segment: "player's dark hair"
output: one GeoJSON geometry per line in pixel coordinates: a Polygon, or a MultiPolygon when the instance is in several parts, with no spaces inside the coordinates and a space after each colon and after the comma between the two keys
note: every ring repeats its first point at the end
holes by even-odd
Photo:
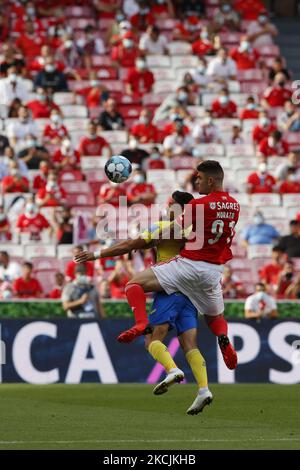
{"type": "Polygon", "coordinates": [[[289,224],[291,226],[298,226],[300,223],[300,221],[299,221],[295,219],[293,220],[291,220],[289,224]]]}
{"type": "Polygon", "coordinates": [[[187,192],[179,191],[174,191],[172,195],[172,199],[183,208],[184,206],[185,205],[189,203],[190,201],[194,199],[193,195],[187,192]]]}
{"type": "Polygon", "coordinates": [[[33,264],[27,261],[23,263],[23,267],[26,267],[32,270],[33,268],[33,264]]]}
{"type": "Polygon", "coordinates": [[[283,253],[284,252],[282,248],[278,245],[276,245],[272,248],[272,252],[279,252],[283,253]]]}
{"type": "Polygon", "coordinates": [[[224,172],[222,168],[222,167],[218,161],[210,160],[206,160],[199,164],[197,167],[198,172],[201,172],[222,182],[224,178],[224,172]]]}
{"type": "Polygon", "coordinates": [[[266,287],[266,286],[263,282],[259,282],[255,284],[255,287],[261,287],[265,289],[266,287]]]}

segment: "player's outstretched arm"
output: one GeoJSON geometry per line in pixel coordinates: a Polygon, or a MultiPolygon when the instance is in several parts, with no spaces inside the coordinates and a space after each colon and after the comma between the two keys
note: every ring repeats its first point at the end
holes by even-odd
{"type": "Polygon", "coordinates": [[[74,261],[77,263],[83,263],[87,261],[93,261],[102,258],[120,256],[134,250],[149,248],[149,243],[145,240],[141,238],[137,238],[135,239],[131,239],[120,242],[108,248],[103,249],[96,252],[83,251],[74,257],[74,261]]]}

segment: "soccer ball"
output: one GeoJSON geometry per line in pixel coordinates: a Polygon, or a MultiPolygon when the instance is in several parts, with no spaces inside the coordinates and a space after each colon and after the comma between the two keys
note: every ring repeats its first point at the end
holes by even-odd
{"type": "Polygon", "coordinates": [[[128,159],[121,155],[116,155],[118,156],[113,156],[106,162],[104,170],[109,180],[115,183],[121,183],[126,181],[130,177],[132,170],[132,165],[128,159]]]}

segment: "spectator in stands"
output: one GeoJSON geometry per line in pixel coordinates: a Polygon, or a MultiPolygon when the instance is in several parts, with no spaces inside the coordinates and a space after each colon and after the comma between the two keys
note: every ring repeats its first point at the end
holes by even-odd
{"type": "MultiPolygon", "coordinates": [[[[66,281],[70,281],[75,279],[75,270],[76,266],[79,266],[72,260],[67,263],[65,271],[66,281]]],[[[87,261],[82,264],[86,269],[86,276],[88,276],[92,281],[94,274],[94,263],[89,261],[87,261]]],[[[73,249],[73,258],[77,255],[83,251],[83,246],[81,245],[75,245],[73,249]]]]}
{"type": "Polygon", "coordinates": [[[154,77],[152,72],[148,68],[146,61],[142,58],[138,58],[135,63],[135,67],[129,70],[127,77],[125,81],[126,93],[130,95],[142,96],[146,93],[150,93],[152,89],[154,82],[154,77]]]}
{"type": "Polygon", "coordinates": [[[2,193],[25,193],[29,192],[29,182],[27,178],[21,175],[17,161],[11,161],[9,164],[9,174],[3,178],[2,183],[2,193]]]}
{"type": "Polygon", "coordinates": [[[98,37],[96,34],[96,29],[92,24],[88,24],[84,29],[83,34],[76,42],[76,46],[79,53],[82,56],[85,67],[89,70],[92,66],[92,55],[101,55],[105,54],[105,46],[102,38],[98,37]]]}
{"type": "Polygon", "coordinates": [[[174,25],[172,32],[172,41],[182,41],[191,43],[195,41],[198,35],[198,32],[201,26],[201,23],[199,17],[194,15],[190,15],[187,11],[181,17],[179,21],[174,25]]]}
{"type": "Polygon", "coordinates": [[[39,33],[44,31],[44,27],[41,19],[37,17],[37,10],[34,2],[26,2],[25,1],[26,5],[16,9],[15,13],[17,16],[17,20],[14,25],[14,30],[13,28],[14,33],[22,34],[25,29],[25,24],[27,20],[31,20],[34,25],[34,30],[39,33]]]}
{"type": "Polygon", "coordinates": [[[22,266],[22,276],[14,280],[13,287],[14,295],[19,298],[38,298],[42,296],[43,292],[42,286],[38,280],[32,276],[33,267],[32,263],[28,262],[24,262],[22,266]]]}
{"type": "Polygon", "coordinates": [[[207,75],[212,78],[213,81],[222,85],[226,85],[228,80],[236,80],[237,74],[237,70],[236,63],[228,56],[228,52],[226,48],[223,47],[219,49],[217,56],[210,61],[208,67],[207,71],[207,75]]]}
{"type": "Polygon", "coordinates": [[[110,146],[108,142],[102,137],[98,135],[97,130],[98,122],[95,120],[90,120],[88,124],[88,132],[86,136],[82,137],[79,143],[78,147],[78,151],[80,155],[89,156],[102,156],[109,157],[113,154],[110,146]]]}
{"type": "Polygon", "coordinates": [[[32,186],[33,192],[37,192],[40,189],[46,186],[47,182],[47,179],[50,167],[49,162],[45,161],[41,161],[39,165],[39,170],[37,174],[34,177],[32,186]]]}
{"type": "Polygon", "coordinates": [[[275,131],[271,132],[270,136],[263,139],[260,143],[258,149],[258,155],[263,157],[278,156],[287,156],[289,152],[289,145],[282,137],[282,133],[276,129],[275,131]]]}
{"type": "Polygon", "coordinates": [[[222,88],[219,93],[219,94],[218,98],[213,101],[211,105],[212,114],[214,118],[232,118],[236,117],[237,113],[237,107],[235,103],[230,98],[229,92],[227,88],[222,88]]]}
{"type": "Polygon", "coordinates": [[[266,8],[263,1],[261,0],[235,0],[234,3],[234,8],[240,15],[243,20],[250,21],[256,21],[260,14],[266,14],[266,8]]]}
{"type": "Polygon", "coordinates": [[[66,69],[70,69],[74,70],[82,68],[84,64],[85,65],[79,49],[76,43],[72,34],[68,32],[62,39],[62,43],[58,48],[56,52],[56,59],[63,63],[66,69]]]}
{"type": "Polygon", "coordinates": [[[289,168],[287,171],[287,175],[286,180],[281,183],[279,187],[279,193],[282,194],[291,194],[300,193],[300,180],[297,180],[297,170],[294,168],[289,168]]]}
{"type": "Polygon", "coordinates": [[[170,110],[167,120],[166,118],[166,122],[162,130],[162,133],[163,137],[170,135],[176,131],[176,122],[179,118],[180,119],[184,122],[184,126],[183,129],[184,135],[186,135],[190,133],[190,126],[193,120],[193,118],[189,113],[188,109],[186,109],[182,107],[175,107],[170,110]]]}
{"type": "Polygon", "coordinates": [[[287,289],[286,288],[285,294],[285,298],[290,299],[300,300],[300,274],[298,274],[287,289]]]}
{"type": "Polygon", "coordinates": [[[67,137],[62,140],[60,148],[56,150],[53,156],[53,163],[55,167],[61,171],[64,170],[80,170],[80,153],[74,148],[72,143],[70,139],[67,137]]]}
{"type": "Polygon", "coordinates": [[[232,49],[230,54],[231,58],[235,61],[238,70],[245,70],[258,68],[260,55],[258,51],[252,46],[249,40],[248,36],[242,36],[241,38],[239,47],[236,47],[232,49]]]}
{"type": "Polygon", "coordinates": [[[207,65],[206,61],[204,57],[199,57],[198,63],[197,67],[193,68],[190,72],[192,77],[193,77],[195,84],[199,86],[201,91],[204,90],[208,89],[211,85],[215,85],[211,82],[211,78],[207,76],[207,65]]]}
{"type": "Polygon", "coordinates": [[[189,135],[184,133],[184,121],[180,118],[175,119],[175,130],[172,134],[167,136],[163,141],[164,155],[170,158],[174,156],[191,155],[192,151],[193,143],[193,138],[189,135]]]}
{"type": "Polygon", "coordinates": [[[125,125],[124,119],[120,112],[117,109],[117,104],[115,100],[110,98],[103,103],[104,110],[100,113],[99,121],[100,129],[106,131],[119,130],[124,129],[125,125]]]}
{"type": "Polygon", "coordinates": [[[284,74],[286,80],[289,81],[291,78],[290,72],[288,70],[284,65],[284,63],[282,57],[276,57],[273,62],[272,66],[270,68],[268,77],[271,84],[274,81],[275,77],[278,73],[284,74]]]}
{"type": "Polygon", "coordinates": [[[282,131],[287,132],[300,132],[300,113],[299,111],[291,101],[287,101],[284,105],[284,112],[278,116],[278,126],[282,131]]]}
{"type": "Polygon", "coordinates": [[[4,14],[5,13],[0,13],[0,41],[3,42],[8,38],[9,34],[8,20],[4,14]]]}
{"type": "Polygon", "coordinates": [[[291,100],[292,94],[291,88],[287,86],[287,82],[286,77],[281,71],[275,75],[274,82],[273,86],[269,87],[265,92],[262,101],[262,106],[267,109],[277,107],[283,107],[286,101],[291,100]]]}
{"type": "Polygon", "coordinates": [[[221,282],[223,294],[224,298],[230,299],[234,299],[241,298],[244,296],[244,289],[242,284],[234,274],[233,275],[232,268],[229,266],[225,266],[224,269],[222,278],[221,282]]]}
{"type": "Polygon", "coordinates": [[[64,286],[61,297],[64,310],[66,311],[68,318],[103,318],[105,315],[103,308],[100,303],[99,295],[96,289],[91,282],[90,278],[87,274],[86,267],[82,264],[76,265],[75,272],[75,279],[64,286]]]}
{"type": "Polygon", "coordinates": [[[300,221],[296,220],[292,220],[289,225],[290,229],[290,234],[285,236],[281,237],[278,243],[278,245],[282,250],[289,258],[293,258],[300,257],[300,221]]]}
{"type": "Polygon", "coordinates": [[[197,57],[201,57],[205,55],[212,55],[215,51],[213,42],[210,36],[209,31],[207,26],[205,26],[201,29],[200,36],[197,40],[193,42],[192,46],[192,50],[193,54],[199,56],[197,57]]]}
{"type": "Polygon", "coordinates": [[[132,175],[132,181],[128,187],[127,192],[128,202],[131,204],[143,204],[147,206],[151,206],[155,202],[156,196],[156,192],[153,184],[146,182],[146,175],[144,171],[140,169],[135,169],[132,175]]]}
{"type": "Polygon", "coordinates": [[[247,30],[247,34],[249,38],[249,40],[253,45],[253,47],[258,48],[262,46],[268,46],[273,44],[275,39],[278,34],[277,28],[270,22],[268,17],[267,12],[261,12],[256,20],[250,22],[247,30]]]}
{"type": "Polygon", "coordinates": [[[55,285],[49,294],[49,298],[54,299],[60,299],[62,294],[63,289],[65,284],[65,278],[63,273],[59,272],[58,272],[56,273],[55,274],[55,285]]]}
{"type": "Polygon", "coordinates": [[[272,257],[271,262],[265,265],[260,269],[259,274],[260,278],[264,283],[267,288],[268,292],[275,293],[275,289],[278,283],[278,278],[283,268],[285,255],[281,248],[278,246],[274,246],[272,249],[272,257]]]}
{"type": "Polygon", "coordinates": [[[73,222],[72,218],[71,209],[67,207],[65,207],[61,210],[53,212],[52,224],[56,232],[57,244],[73,244],[73,222]]]}
{"type": "Polygon", "coordinates": [[[288,173],[288,170],[291,168],[295,170],[296,176],[296,180],[300,182],[300,158],[298,153],[294,152],[289,152],[288,157],[287,157],[285,162],[281,164],[277,167],[275,172],[275,176],[278,181],[285,181],[287,177],[288,173]]]}
{"type": "Polygon", "coordinates": [[[33,119],[44,118],[50,118],[52,110],[60,111],[59,106],[54,103],[53,101],[49,100],[46,91],[42,88],[38,88],[37,91],[36,99],[33,100],[27,103],[27,107],[30,109],[33,119]]]}
{"type": "Polygon", "coordinates": [[[137,139],[133,137],[130,137],[128,144],[128,148],[122,150],[121,154],[124,156],[132,163],[139,164],[137,165],[142,166],[144,161],[149,157],[149,152],[148,152],[142,148],[139,147],[137,139]]]}
{"type": "Polygon", "coordinates": [[[18,114],[19,110],[22,105],[22,103],[20,99],[18,98],[14,98],[10,105],[8,109],[8,118],[18,118],[18,114]]]}
{"type": "Polygon", "coordinates": [[[102,279],[99,284],[99,293],[101,298],[104,299],[110,299],[111,297],[110,287],[109,283],[107,279],[102,279]]]}
{"type": "Polygon", "coordinates": [[[112,46],[114,46],[120,44],[123,33],[124,34],[128,31],[132,30],[132,26],[130,22],[126,20],[125,16],[122,10],[120,9],[116,14],[114,20],[110,25],[108,29],[107,37],[108,39],[107,43],[112,46]]]}
{"type": "Polygon", "coordinates": [[[36,123],[30,118],[29,110],[26,106],[22,106],[19,110],[18,117],[18,121],[12,123],[8,126],[7,133],[10,141],[10,145],[14,147],[17,145],[19,149],[20,148],[24,147],[25,139],[28,134],[32,134],[37,137],[38,131],[36,123]]]}
{"type": "Polygon", "coordinates": [[[5,176],[9,175],[10,171],[10,163],[15,160],[18,164],[19,171],[22,176],[28,177],[28,169],[26,164],[21,160],[16,158],[14,150],[12,147],[6,147],[2,161],[0,164],[0,180],[5,176]]]}
{"type": "Polygon", "coordinates": [[[213,32],[217,33],[220,32],[229,31],[231,32],[240,30],[240,20],[239,16],[236,11],[233,10],[232,6],[229,1],[226,1],[220,5],[220,9],[214,17],[211,28],[213,32]]]}
{"type": "Polygon", "coordinates": [[[97,108],[103,103],[105,103],[109,96],[109,94],[105,86],[103,86],[97,77],[97,72],[93,70],[89,72],[89,85],[75,91],[76,94],[83,97],[85,101],[86,106],[90,109],[97,108]]]}
{"type": "Polygon", "coordinates": [[[252,135],[253,141],[255,145],[258,145],[264,138],[268,138],[273,131],[277,130],[276,126],[272,123],[266,111],[261,111],[259,114],[259,121],[257,125],[253,128],[252,135]]]}
{"type": "Polygon", "coordinates": [[[275,299],[266,293],[266,289],[264,283],[257,283],[255,287],[255,293],[247,297],[245,304],[245,317],[248,319],[257,319],[268,318],[270,319],[278,317],[278,313],[275,299]]]}
{"type": "Polygon", "coordinates": [[[176,108],[183,111],[184,115],[187,111],[187,107],[193,104],[191,93],[189,91],[186,86],[181,86],[177,88],[176,92],[169,95],[164,99],[160,106],[156,109],[154,117],[154,123],[167,120],[170,116],[170,112],[176,108]]]}
{"type": "Polygon", "coordinates": [[[6,135],[4,135],[0,134],[0,156],[3,156],[6,148],[9,147],[9,141],[6,135]]]}
{"type": "Polygon", "coordinates": [[[145,0],[137,0],[138,8],[138,12],[131,17],[130,21],[134,28],[139,31],[146,31],[146,30],[149,25],[153,25],[155,21],[155,19],[151,11],[149,3],[145,0]]]}
{"type": "Polygon", "coordinates": [[[154,146],[151,150],[151,153],[149,157],[146,162],[146,168],[149,169],[166,169],[166,164],[161,155],[159,147],[154,146]]]}
{"type": "Polygon", "coordinates": [[[34,134],[28,134],[24,143],[24,147],[18,154],[18,160],[23,161],[30,170],[37,170],[39,167],[41,161],[47,161],[49,158],[49,153],[45,146],[39,144],[34,134]]]}
{"type": "Polygon", "coordinates": [[[277,230],[271,225],[266,223],[262,212],[258,211],[254,214],[254,224],[249,225],[243,230],[242,235],[243,245],[247,247],[248,245],[267,244],[271,244],[275,242],[280,236],[277,230]]]}
{"type": "Polygon", "coordinates": [[[152,8],[151,9],[152,13],[156,19],[165,18],[174,18],[175,14],[174,8],[172,0],[154,0],[152,4],[152,8]]]}
{"type": "Polygon", "coordinates": [[[114,18],[116,13],[121,10],[121,1],[119,0],[92,0],[92,4],[97,13],[99,18],[112,19],[114,18]]]}
{"type": "Polygon", "coordinates": [[[20,35],[16,41],[16,45],[20,51],[21,51],[25,58],[40,56],[41,48],[46,42],[46,36],[42,32],[36,31],[34,27],[34,23],[29,19],[27,19],[24,24],[25,26],[24,32],[20,34],[20,35]]]}
{"type": "Polygon", "coordinates": [[[17,74],[21,74],[25,65],[24,59],[14,46],[9,43],[6,43],[2,44],[2,53],[0,59],[0,74],[6,75],[8,71],[9,68],[13,66],[16,67],[17,74]]]}
{"type": "Polygon", "coordinates": [[[211,110],[207,109],[202,123],[195,124],[192,134],[193,139],[196,144],[209,143],[221,143],[221,139],[220,132],[218,128],[213,119],[211,110]]]}
{"type": "Polygon", "coordinates": [[[138,59],[139,53],[138,48],[135,42],[135,36],[132,31],[128,31],[122,34],[121,42],[113,47],[111,53],[112,65],[118,68],[121,67],[134,67],[137,57],[138,59]]]}
{"type": "Polygon", "coordinates": [[[0,243],[2,242],[4,243],[11,240],[12,237],[10,225],[10,222],[5,212],[4,207],[3,205],[0,205],[0,243]]]}
{"type": "Polygon", "coordinates": [[[4,251],[0,251],[0,281],[3,282],[7,281],[8,282],[12,282],[16,279],[20,277],[22,273],[20,265],[16,261],[12,261],[8,252],[4,251]]]}
{"type": "Polygon", "coordinates": [[[228,143],[230,144],[237,145],[244,144],[244,139],[242,135],[242,129],[240,125],[236,125],[232,126],[232,133],[229,138],[228,143]]]}
{"type": "Polygon", "coordinates": [[[253,96],[249,96],[246,101],[246,105],[244,109],[241,110],[240,114],[240,118],[241,120],[254,119],[258,119],[259,115],[258,106],[253,96]]]}
{"type": "MultiPolygon", "coordinates": [[[[37,55],[39,56],[33,58],[32,62],[29,63],[27,67],[30,71],[37,72],[39,72],[44,68],[46,60],[49,58],[53,58],[53,51],[51,47],[47,44],[46,44],[41,47],[40,55],[37,55]]],[[[57,70],[63,72],[65,68],[63,63],[62,63],[55,59],[55,63],[57,70]]]]}
{"type": "Polygon", "coordinates": [[[114,299],[126,299],[125,290],[126,285],[133,276],[134,272],[130,261],[121,258],[117,260],[115,268],[108,277],[108,281],[110,285],[111,297],[114,299]]]}
{"type": "Polygon", "coordinates": [[[46,124],[43,133],[43,140],[44,144],[59,145],[64,139],[69,138],[69,134],[67,129],[63,123],[62,117],[60,111],[56,109],[52,109],[50,116],[50,123],[46,124]]]}
{"type": "Polygon", "coordinates": [[[58,69],[57,64],[54,58],[51,56],[45,59],[45,65],[37,74],[34,82],[35,88],[39,88],[50,89],[54,92],[68,92],[68,86],[66,76],[63,72],[58,69]]]}
{"type": "Polygon", "coordinates": [[[62,206],[66,199],[66,193],[64,189],[58,184],[57,175],[52,169],[48,175],[47,182],[46,186],[40,189],[37,193],[36,198],[36,202],[39,207],[53,207],[62,206]]]}
{"type": "Polygon", "coordinates": [[[17,220],[16,225],[16,232],[21,235],[21,242],[22,240],[22,234],[28,234],[28,240],[33,241],[40,241],[42,233],[46,230],[49,232],[50,225],[47,219],[40,212],[38,207],[33,201],[29,200],[26,204],[24,213],[20,214],[17,220]]]}
{"type": "Polygon", "coordinates": [[[28,88],[25,81],[18,73],[17,67],[14,65],[7,68],[7,78],[0,78],[0,104],[9,106],[15,98],[19,98],[23,102],[27,102],[29,97],[28,92],[28,88]]]}
{"type": "Polygon", "coordinates": [[[160,29],[155,25],[149,25],[146,31],[142,36],[139,43],[139,48],[141,52],[145,55],[163,55],[168,54],[168,49],[167,47],[168,41],[166,37],[160,33],[160,29]]]}
{"type": "Polygon", "coordinates": [[[157,127],[152,123],[152,113],[150,109],[145,108],[140,112],[139,122],[133,125],[130,131],[130,135],[131,135],[135,138],[141,143],[145,144],[154,142],[155,143],[160,141],[159,131],[157,127]]]}
{"type": "Polygon", "coordinates": [[[258,166],[258,170],[250,174],[247,179],[247,191],[249,194],[266,193],[271,193],[275,190],[276,181],[274,177],[268,172],[268,168],[266,162],[261,162],[258,166]]]}
{"type": "Polygon", "coordinates": [[[276,295],[278,299],[282,299],[287,297],[288,290],[292,284],[296,277],[296,275],[293,262],[291,260],[287,260],[278,276],[277,286],[276,284],[275,289],[276,295]]]}

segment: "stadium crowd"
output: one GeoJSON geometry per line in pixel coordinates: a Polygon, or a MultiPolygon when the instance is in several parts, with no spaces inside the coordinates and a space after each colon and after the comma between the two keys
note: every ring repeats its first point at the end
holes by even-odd
{"type": "MultiPolygon", "coordinates": [[[[23,1],[1,0],[0,20],[0,169],[1,191],[0,220],[0,298],[61,298],[62,291],[74,281],[76,275],[97,286],[101,298],[124,299],[124,287],[134,272],[155,262],[152,250],[119,259],[106,259],[94,264],[87,263],[85,273],[76,271],[72,256],[85,245],[93,247],[99,243],[96,208],[106,203],[118,206],[120,196],[127,196],[129,205],[140,203],[150,208],[153,202],[166,204],[173,190],[180,188],[197,194],[196,167],[201,160],[211,158],[218,160],[225,169],[225,188],[234,194],[242,208],[233,249],[234,258],[225,269],[223,279],[224,296],[229,299],[246,298],[249,294],[263,289],[279,299],[299,299],[300,294],[300,108],[293,96],[292,77],[276,43],[277,32],[261,0],[93,0],[82,2],[71,0],[53,0],[23,1]],[[104,173],[105,162],[112,154],[123,154],[133,163],[134,170],[129,182],[118,185],[109,182],[104,173]]],[[[71,299],[63,297],[67,311],[71,299]]]]}

